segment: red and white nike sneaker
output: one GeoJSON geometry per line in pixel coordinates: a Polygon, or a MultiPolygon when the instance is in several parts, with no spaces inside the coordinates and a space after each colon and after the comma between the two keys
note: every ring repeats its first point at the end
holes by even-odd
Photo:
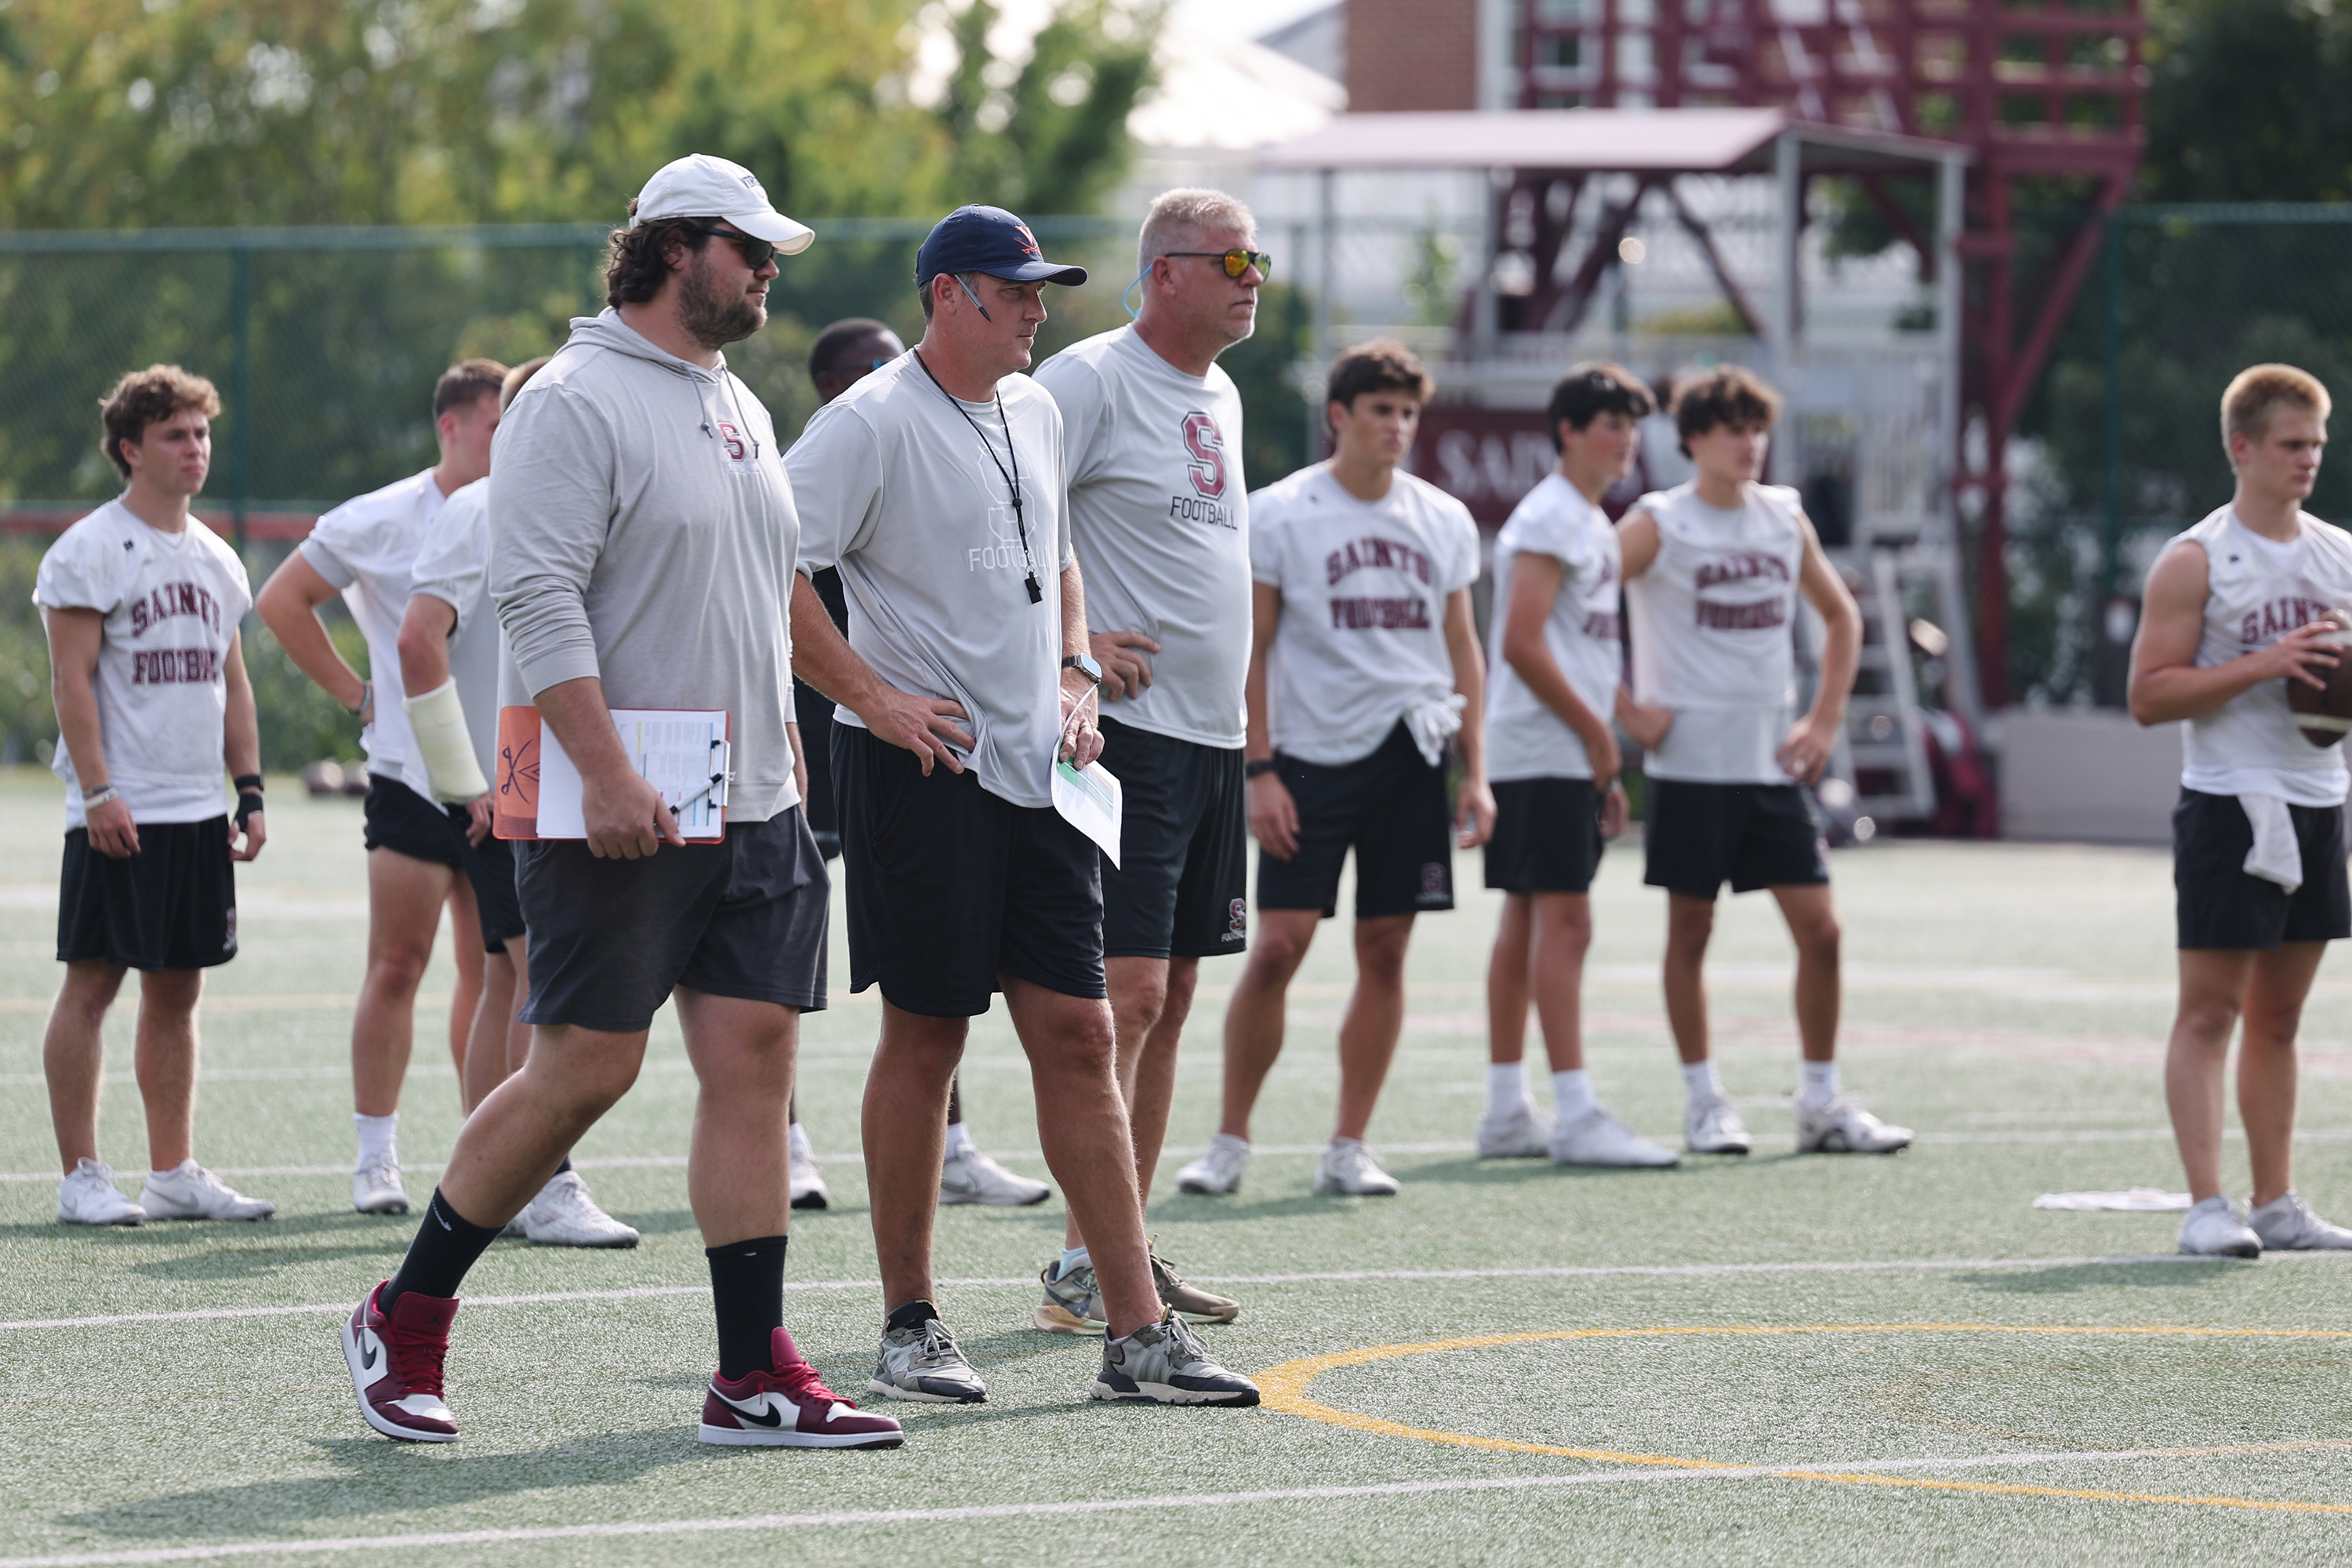
{"type": "Polygon", "coordinates": [[[442,1400],[449,1327],[459,1304],[456,1299],[433,1298],[413,1290],[402,1294],[388,1315],[378,1306],[386,1280],[371,1291],[342,1326],[341,1338],[362,1415],[373,1429],[398,1440],[449,1443],[459,1436],[455,1419],[442,1400]]]}
{"type": "Polygon", "coordinates": [[[770,1347],[773,1371],[753,1371],[739,1381],[712,1376],[698,1436],[703,1443],[726,1446],[774,1446],[816,1447],[896,1447],[904,1441],[900,1423],[889,1416],[866,1413],[825,1386],[814,1368],[801,1356],[787,1329],[774,1328],[770,1347]]]}

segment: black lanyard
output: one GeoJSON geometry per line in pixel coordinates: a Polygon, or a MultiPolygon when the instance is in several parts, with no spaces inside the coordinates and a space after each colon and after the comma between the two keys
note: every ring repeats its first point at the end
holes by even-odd
{"type": "Polygon", "coordinates": [[[992,393],[999,418],[1004,428],[1012,465],[1009,474],[1004,462],[998,459],[992,443],[961,400],[947,391],[919,352],[913,355],[934,384],[965,419],[979,438],[1006,484],[1027,571],[1025,584],[1031,603],[1042,603],[1043,594],[1026,532],[1023,494],[1018,469],[1017,447],[1002,403],[1001,394],[992,393]]]}

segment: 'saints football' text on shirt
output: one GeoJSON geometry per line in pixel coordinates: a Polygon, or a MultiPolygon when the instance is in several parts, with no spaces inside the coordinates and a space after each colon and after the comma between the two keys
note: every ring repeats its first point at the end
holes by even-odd
{"type": "MultiPolygon", "coordinates": [[[[2195,666],[2210,668],[2259,650],[2336,609],[2352,609],[2352,537],[2317,518],[2299,513],[2297,539],[2283,543],[2254,533],[2226,506],[2166,544],[2164,553],[2191,542],[2201,547],[2207,558],[2208,592],[2195,666]]],[[[2230,795],[2263,793],[2305,806],[2328,807],[2344,802],[2349,781],[2342,743],[2315,748],[2297,730],[2283,680],[2264,680],[2201,717],[2182,721],[2183,785],[2203,793],[2230,795]]]]}
{"type": "Polygon", "coordinates": [[[1040,366],[1034,379],[1053,395],[1064,419],[1071,530],[1082,571],[1090,632],[1138,631],[1160,643],[1158,654],[1147,654],[1153,683],[1138,695],[1103,700],[1103,715],[1146,731],[1226,750],[1244,744],[1243,693],[1250,646],[1248,504],[1242,465],[1243,405],[1230,376],[1213,364],[1205,377],[1190,376],[1164,360],[1129,326],[1075,344],[1040,366]]]}
{"type": "MultiPolygon", "coordinates": [[[[1066,520],[1061,416],[1053,400],[1025,375],[1007,375],[996,388],[1003,404],[958,402],[938,385],[911,352],[874,371],[815,414],[785,458],[802,518],[801,568],[804,574],[837,566],[849,607],[849,645],[886,684],[904,693],[960,702],[977,744],[969,760],[982,787],[1018,806],[1049,807],[1051,770],[1060,742],[1063,572],[1076,561],[1066,520]],[[1010,487],[1016,455],[1022,505],[1016,514],[1010,487]],[[1026,583],[1034,571],[1039,592],[1033,600],[1026,583]]],[[[836,721],[862,728],[856,714],[837,707],[836,721]]]]}
{"type": "Polygon", "coordinates": [[[1360,501],[1318,464],[1252,494],[1250,552],[1254,579],[1280,590],[1283,603],[1267,672],[1270,734],[1277,752],[1321,765],[1341,765],[1373,752],[1410,710],[1454,692],[1454,678],[1444,629],[1447,597],[1475,581],[1480,570],[1477,527],[1462,503],[1417,477],[1398,470],[1387,495],[1375,502],[1360,501]]]}
{"type": "Polygon", "coordinates": [[[1775,757],[1793,721],[1794,684],[1793,628],[1804,540],[1796,490],[1749,483],[1741,508],[1727,510],[1701,500],[1695,483],[1644,496],[1636,505],[1657,521],[1658,552],[1647,569],[1626,582],[1635,697],[1673,710],[1674,724],[1644,765],[1649,776],[1684,781],[1741,784],[1788,784],[1790,779],[1775,757]]]}
{"type": "Polygon", "coordinates": [[[446,500],[430,469],[351,500],[321,516],[299,550],[323,579],[339,590],[365,639],[374,711],[361,738],[372,772],[392,776],[429,801],[436,797],[407,727],[396,640],[409,595],[412,570],[426,531],[446,500]]]}
{"type": "Polygon", "coordinates": [[[1601,510],[1555,471],[1521,500],[1496,540],[1492,573],[1494,595],[1486,693],[1486,757],[1489,777],[1497,782],[1541,777],[1591,778],[1593,773],[1584,742],[1528,685],[1504,657],[1505,633],[1518,563],[1529,555],[1552,558],[1563,570],[1559,590],[1543,626],[1544,643],[1577,696],[1605,723],[1610,722],[1622,674],[1622,628],[1620,624],[1621,551],[1613,527],[1601,510]]]}
{"type": "MultiPolygon", "coordinates": [[[[248,575],[233,549],[194,517],[178,535],[152,529],[116,500],[77,521],[47,550],[37,570],[34,600],[43,607],[98,611],[105,619],[93,684],[109,780],[138,823],[201,822],[225,814],[225,659],[252,599],[248,575]]],[[[61,739],[50,766],[68,784],[67,828],[83,826],[82,784],[61,739]]]]}

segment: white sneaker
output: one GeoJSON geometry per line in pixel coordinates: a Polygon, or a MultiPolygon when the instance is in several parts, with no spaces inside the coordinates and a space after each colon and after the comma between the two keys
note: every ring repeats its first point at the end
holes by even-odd
{"type": "Polygon", "coordinates": [[[114,1184],[114,1173],[110,1166],[86,1157],[79,1161],[76,1170],[60,1180],[57,1215],[58,1223],[94,1226],[142,1226],[148,1216],[140,1205],[122,1195],[114,1184]]]}
{"type": "Polygon", "coordinates": [[[1808,1109],[1801,1100],[1796,1108],[1796,1152],[1811,1152],[1890,1154],[1908,1147],[1915,1136],[1909,1128],[1884,1123],[1863,1108],[1859,1100],[1839,1094],[1819,1107],[1808,1109]]]}
{"type": "Polygon", "coordinates": [[[796,1210],[824,1210],[829,1205],[829,1193],[809,1140],[802,1124],[794,1122],[790,1127],[790,1205],[796,1210]]]}
{"type": "Polygon", "coordinates": [[[526,1238],[536,1245],[593,1248],[630,1248],[641,1240],[638,1231],[605,1213],[592,1198],[576,1171],[562,1171],[551,1178],[520,1215],[526,1238]]]}
{"type": "Polygon", "coordinates": [[[1477,1131],[1477,1152],[1480,1159],[1544,1158],[1548,1152],[1553,1130],[1552,1115],[1524,1097],[1511,1111],[1498,1118],[1491,1110],[1482,1115],[1477,1131]]]}
{"type": "Polygon", "coordinates": [[[1362,1141],[1334,1138],[1320,1158],[1314,1185],[1315,1194],[1325,1195],[1396,1195],[1402,1184],[1388,1173],[1362,1141]]]}
{"type": "Polygon", "coordinates": [[[2271,1203],[2252,1210],[2245,1223],[2260,1240],[2263,1247],[2269,1250],[2352,1250],[2352,1230],[2327,1222],[2316,1215],[2292,1189],[2271,1203]]]}
{"type": "Polygon", "coordinates": [[[1751,1147],[1748,1132],[1731,1100],[1718,1094],[1689,1100],[1685,1109],[1685,1137],[1688,1152],[1704,1154],[1748,1154],[1751,1147]]]}
{"type": "Polygon", "coordinates": [[[138,1205],[151,1219],[256,1221],[269,1219],[275,1213],[274,1202],[244,1196],[229,1187],[191,1158],[172,1171],[150,1173],[138,1205]]]}
{"type": "Polygon", "coordinates": [[[1549,1142],[1548,1154],[1554,1164],[1631,1168],[1664,1168],[1678,1165],[1679,1155],[1633,1132],[1605,1109],[1598,1106],[1578,1120],[1557,1129],[1549,1142]]]}
{"type": "Polygon", "coordinates": [[[1251,1145],[1246,1140],[1219,1132],[1201,1156],[1179,1170],[1177,1181],[1181,1192],[1197,1194],[1227,1194],[1238,1191],[1251,1153],[1251,1145]]]}
{"type": "Polygon", "coordinates": [[[2252,1258],[2258,1257],[2263,1247],[2263,1238],[2248,1226],[2237,1205],[2224,1194],[2216,1194],[2194,1205],[2183,1221],[2178,1238],[2178,1252],[2186,1255],[2252,1258]]]}
{"type": "Polygon", "coordinates": [[[410,1202],[403,1185],[397,1154],[388,1151],[380,1156],[362,1161],[352,1177],[352,1198],[356,1211],[364,1214],[401,1215],[410,1211],[410,1202]]]}
{"type": "Polygon", "coordinates": [[[1028,1206],[1043,1202],[1052,1194],[1050,1184],[1013,1173],[977,1149],[966,1144],[943,1160],[939,1199],[942,1205],[977,1205],[988,1206],[1028,1206]]]}

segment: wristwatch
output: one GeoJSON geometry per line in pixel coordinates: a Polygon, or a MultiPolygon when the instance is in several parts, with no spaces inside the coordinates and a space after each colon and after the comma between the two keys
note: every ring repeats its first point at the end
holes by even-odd
{"type": "Polygon", "coordinates": [[[1100,665],[1087,653],[1066,656],[1061,662],[1060,668],[1064,670],[1075,669],[1086,677],[1091,684],[1097,685],[1101,684],[1103,678],[1100,665]]]}

